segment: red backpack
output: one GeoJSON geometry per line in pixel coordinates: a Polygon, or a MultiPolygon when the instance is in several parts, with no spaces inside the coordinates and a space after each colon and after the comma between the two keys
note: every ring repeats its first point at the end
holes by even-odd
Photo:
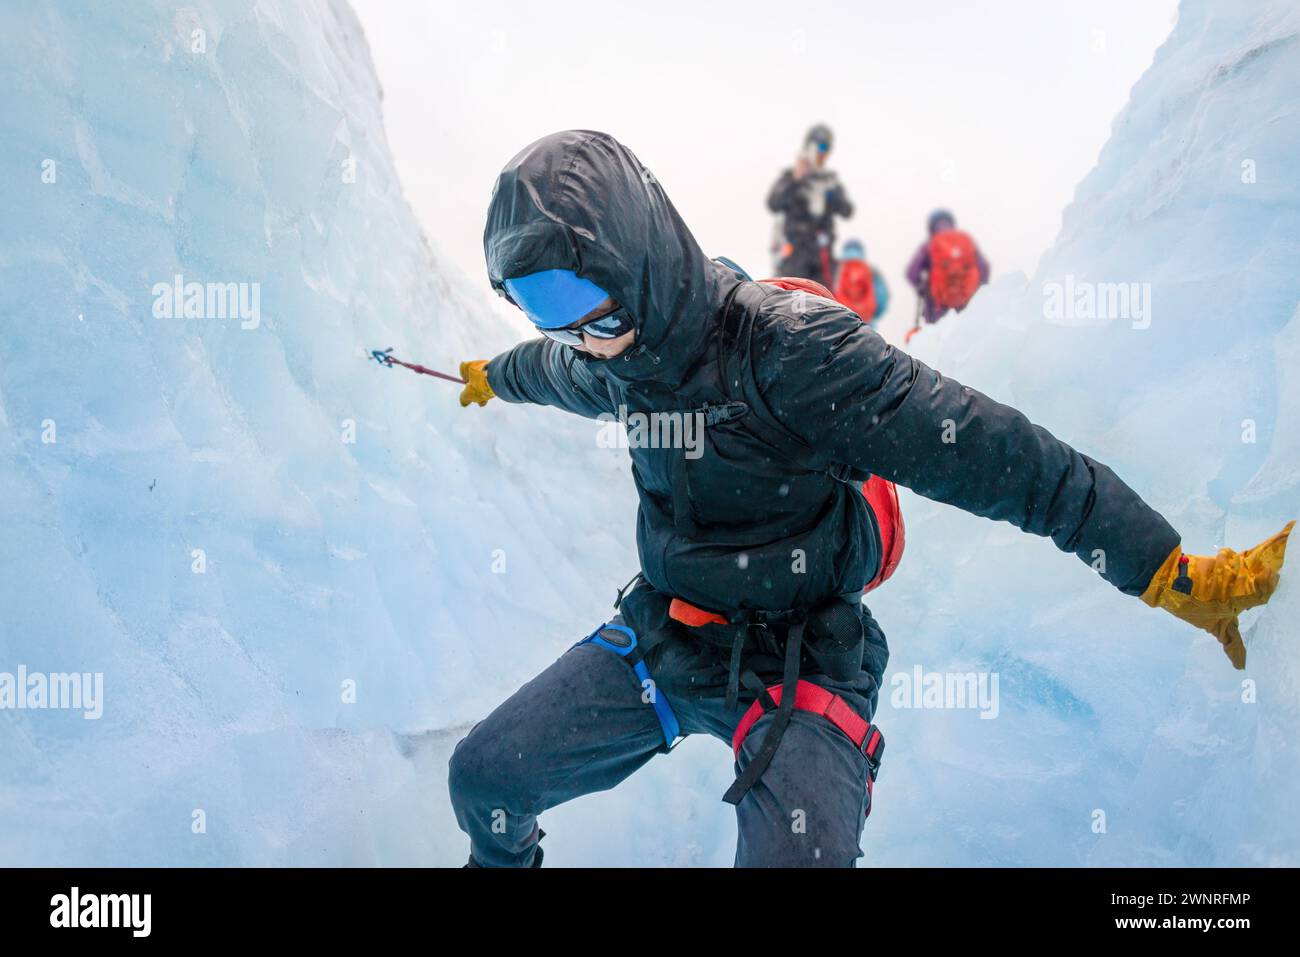
{"type": "MultiPolygon", "coordinates": [[[[873,474],[862,485],[861,490],[874,515],[879,537],[881,561],[877,575],[865,585],[865,591],[871,591],[890,578],[900,563],[905,544],[905,528],[895,483],[873,474]]],[[[795,277],[780,277],[763,280],[760,283],[791,291],[802,291],[834,301],[838,301],[825,286],[813,280],[795,277]]],[[[867,268],[868,284],[871,285],[870,272],[867,268]]],[[[859,313],[865,320],[868,314],[859,313]]]]}
{"type": "Polygon", "coordinates": [[[972,238],[962,230],[950,229],[935,234],[929,241],[929,255],[930,263],[929,286],[931,301],[937,306],[959,310],[965,307],[979,287],[981,280],[977,260],[976,247],[972,238]]]}
{"type": "Polygon", "coordinates": [[[839,267],[834,297],[840,303],[858,314],[864,321],[869,322],[874,318],[877,307],[874,278],[870,266],[862,260],[853,259],[843,261],[839,267]]]}

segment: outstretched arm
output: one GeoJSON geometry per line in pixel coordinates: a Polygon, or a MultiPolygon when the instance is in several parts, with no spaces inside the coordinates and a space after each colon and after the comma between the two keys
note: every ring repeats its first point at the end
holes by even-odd
{"type": "Polygon", "coordinates": [[[1068,446],[1018,411],[939,373],[892,346],[846,310],[829,303],[807,312],[799,325],[764,324],[781,330],[772,344],[781,360],[758,365],[780,371],[761,386],[777,418],[812,448],[832,460],[871,471],[927,497],[991,519],[1007,521],[1027,532],[1050,537],[1058,547],[1102,568],[1103,577],[1128,594],[1140,595],[1180,539],[1174,529],[1106,466],[1068,446]]]}
{"type": "Polygon", "coordinates": [[[1242,611],[1266,603],[1277,587],[1293,522],[1262,543],[1241,553],[1225,547],[1213,556],[1184,555],[1177,532],[1109,468],[1064,443],[1014,409],[942,375],[888,344],[845,309],[829,302],[807,313],[802,324],[767,323],[764,328],[778,331],[766,344],[781,361],[764,365],[780,372],[761,386],[775,414],[813,449],[839,462],[877,473],[925,496],[989,518],[1005,520],[1028,532],[1051,537],[1057,546],[1098,567],[1103,577],[1121,590],[1215,636],[1236,668],[1245,668],[1246,651],[1237,620],[1242,611]]]}
{"type": "Polygon", "coordinates": [[[607,390],[603,384],[573,349],[544,337],[523,342],[489,361],[485,367],[486,379],[492,394],[512,403],[530,403],[555,407],[590,418],[615,412],[607,390]]]}

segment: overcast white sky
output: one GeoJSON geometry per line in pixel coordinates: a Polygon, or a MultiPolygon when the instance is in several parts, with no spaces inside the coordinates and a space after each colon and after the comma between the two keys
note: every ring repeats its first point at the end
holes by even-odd
{"type": "Polygon", "coordinates": [[[492,183],[501,166],[523,146],[550,131],[578,127],[609,131],[631,147],[662,183],[707,253],[732,257],[756,275],[768,275],[771,222],[765,194],[815,121],[831,124],[837,139],[831,159],[858,210],[837,235],[861,238],[895,294],[885,332],[892,340],[911,320],[913,301],[901,273],[924,233],[924,219],[934,206],[948,206],[977,239],[997,273],[1032,269],[1059,229],[1060,213],[1110,133],[1110,124],[1176,19],[1176,0],[1017,0],[894,2],[881,0],[627,3],[569,0],[563,3],[480,0],[353,0],[367,33],[385,93],[385,122],[405,190],[433,245],[487,289],[480,241],[492,183]]]}

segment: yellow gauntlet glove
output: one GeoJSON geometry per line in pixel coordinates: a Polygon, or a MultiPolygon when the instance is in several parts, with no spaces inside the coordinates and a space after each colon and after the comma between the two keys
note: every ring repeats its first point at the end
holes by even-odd
{"type": "Polygon", "coordinates": [[[459,367],[460,375],[467,383],[460,396],[459,400],[462,407],[466,407],[473,402],[481,406],[496,395],[488,383],[486,371],[488,360],[463,361],[459,367]]]}
{"type": "Polygon", "coordinates": [[[1240,612],[1267,602],[1276,588],[1284,560],[1288,537],[1295,524],[1292,520],[1282,531],[1243,553],[1224,548],[1214,557],[1184,555],[1177,546],[1153,577],[1141,599],[1150,606],[1163,608],[1178,618],[1213,634],[1222,644],[1227,655],[1237,669],[1245,668],[1246,654],[1237,619],[1240,612]]]}

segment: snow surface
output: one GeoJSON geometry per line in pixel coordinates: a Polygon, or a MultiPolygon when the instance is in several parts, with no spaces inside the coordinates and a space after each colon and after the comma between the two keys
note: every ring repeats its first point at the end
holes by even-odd
{"type": "MultiPolygon", "coordinates": [[[[366,362],[365,351],[379,346],[439,368],[494,353],[524,335],[521,323],[431,250],[403,197],[384,138],[378,85],[358,22],[346,5],[271,0],[135,5],[130,18],[69,0],[0,7],[0,184],[0,671],[103,672],[104,717],[54,710],[5,710],[0,724],[0,864],[461,864],[467,851],[446,800],[446,757],[468,726],[607,615],[614,589],[634,573],[634,499],[625,452],[599,448],[595,426],[551,411],[503,405],[460,410],[454,386],[366,362]],[[262,321],[156,318],[154,286],[180,273],[193,282],[260,283],[262,321]]],[[[1193,552],[1255,543],[1300,511],[1300,194],[1300,14],[1291,3],[1184,0],[1178,25],[1141,81],[1034,277],[1004,276],[958,318],[918,335],[913,351],[945,372],[1010,403],[1116,469],[1176,524],[1193,552]],[[1046,319],[1044,283],[1149,281],[1151,323],[1046,319]]],[[[871,864],[1299,864],[1299,594],[1286,577],[1271,606],[1245,619],[1250,666],[1235,673],[1212,640],[1116,592],[1050,543],[907,495],[908,551],[899,573],[870,603],[892,640],[891,677],[925,671],[998,673],[998,713],[894,708],[887,688],[878,717],[890,744],[864,846],[871,864]]],[[[545,814],[548,864],[728,865],[735,824],[720,796],[733,772],[725,744],[693,738],[619,787],[545,814]]]]}

